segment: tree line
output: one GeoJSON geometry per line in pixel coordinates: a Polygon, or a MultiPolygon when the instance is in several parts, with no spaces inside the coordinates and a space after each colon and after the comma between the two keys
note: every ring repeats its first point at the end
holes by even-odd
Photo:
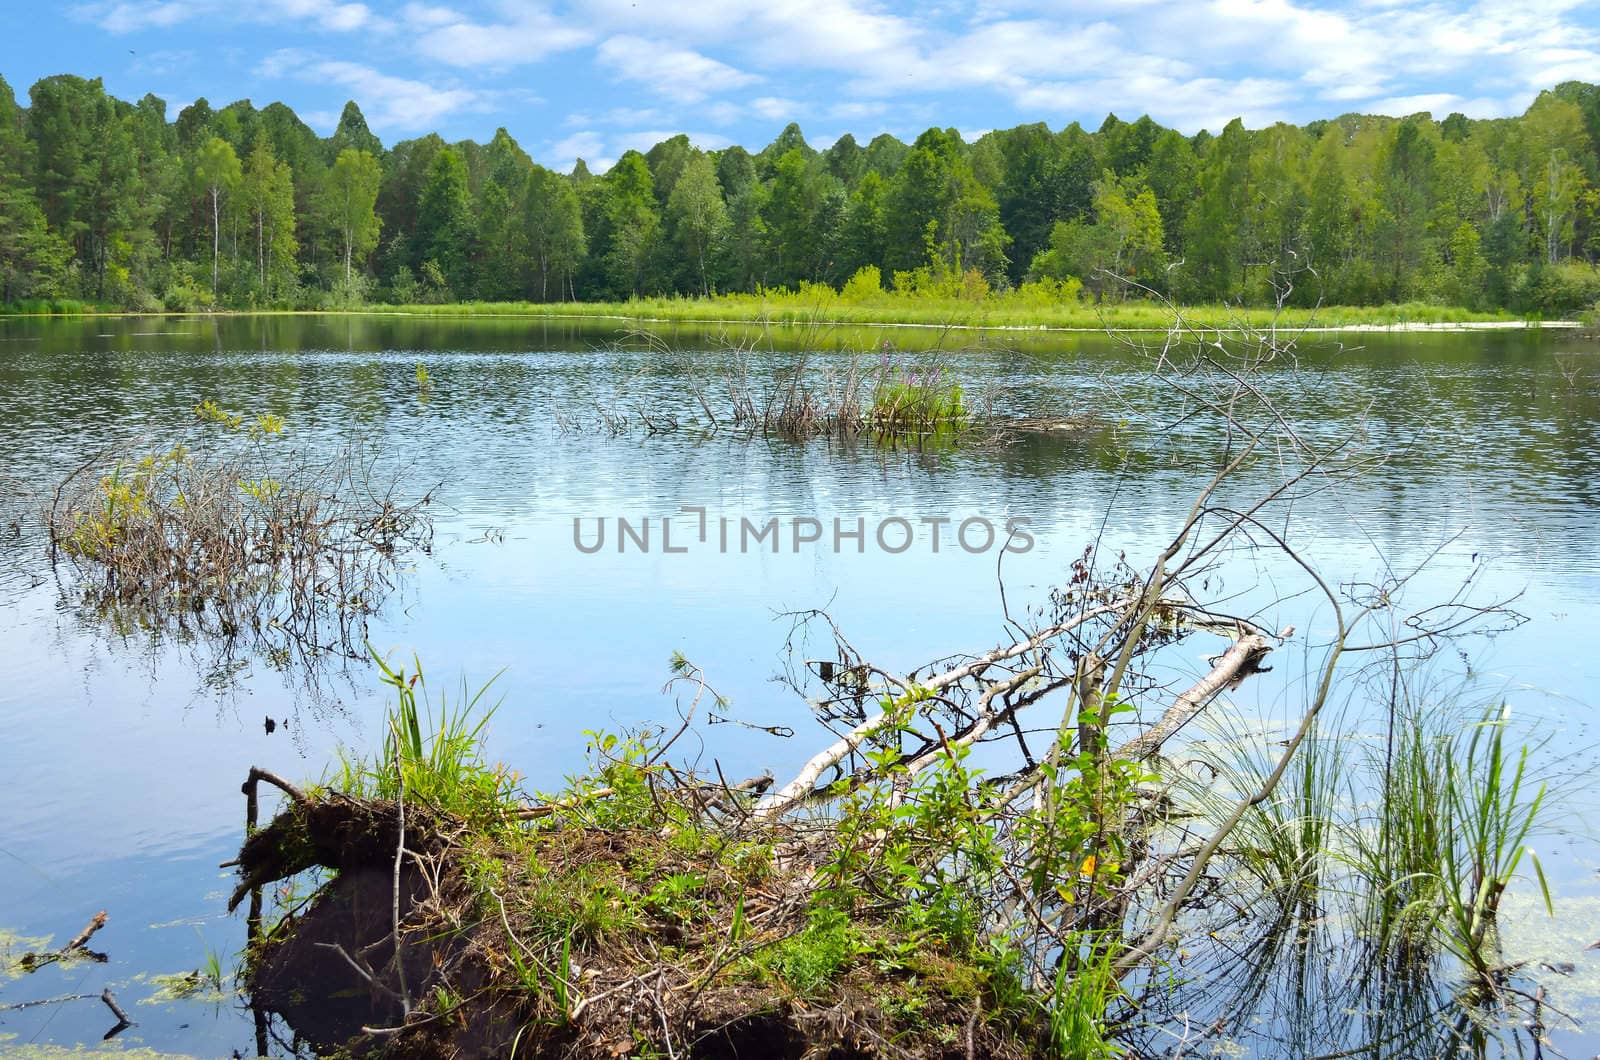
{"type": "Polygon", "coordinates": [[[60,74],[34,83],[24,107],[0,78],[0,303],[69,298],[135,309],[355,306],[364,302],[610,301],[657,294],[706,295],[821,284],[921,295],[970,298],[1035,282],[1066,296],[1102,299],[1157,294],[1188,302],[1375,304],[1419,300],[1480,309],[1565,312],[1600,299],[1600,87],[1572,81],[1542,93],[1522,116],[1500,119],[1360,116],[1248,130],[1236,119],[1219,134],[1184,135],[1144,117],[1130,123],[1109,115],[1096,131],[1032,124],[985,134],[970,145],[953,129],[930,128],[909,145],[884,133],[864,146],[848,134],[818,152],[793,123],[757,154],[737,146],[705,152],[679,134],[595,174],[580,160],[567,175],[537,164],[502,127],[487,144],[425,136],[384,148],[351,101],[331,137],[320,137],[285,105],[191,103],[169,122],[165,103],[151,94],[132,104],[107,95],[100,80],[60,74]]]}

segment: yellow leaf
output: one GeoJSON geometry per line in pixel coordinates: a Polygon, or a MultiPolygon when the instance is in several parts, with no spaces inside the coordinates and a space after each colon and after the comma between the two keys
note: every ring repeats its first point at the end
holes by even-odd
{"type": "Polygon", "coordinates": [[[1097,861],[1095,854],[1091,854],[1085,858],[1078,871],[1082,876],[1091,876],[1095,873],[1097,861]]]}

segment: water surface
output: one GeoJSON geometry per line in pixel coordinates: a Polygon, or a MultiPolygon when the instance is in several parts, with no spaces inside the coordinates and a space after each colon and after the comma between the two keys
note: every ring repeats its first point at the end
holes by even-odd
{"type": "MultiPolygon", "coordinates": [[[[828,607],[862,653],[906,669],[953,651],[979,651],[1006,638],[994,550],[933,549],[925,533],[899,555],[867,547],[715,548],[579,551],[572,521],[663,519],[696,505],[712,520],[904,520],[1025,519],[1036,545],[1000,569],[1013,610],[1039,605],[1090,540],[1141,565],[1181,517],[1220,443],[1137,351],[1099,336],[994,336],[969,349],[947,334],[856,329],[765,342],[750,333],[662,332],[685,356],[614,346],[614,328],[523,320],[438,320],[353,316],[0,321],[0,504],[0,931],[65,940],[100,908],[111,917],[97,941],[112,961],[0,982],[0,1004],[113,987],[140,1023],[119,1039],[206,1057],[254,1049],[250,1016],[231,1004],[153,1002],[149,975],[196,968],[209,948],[229,960],[243,943],[243,921],[223,914],[244,813],[237,787],[252,764],[303,778],[322,775],[340,748],[371,749],[386,706],[367,667],[334,668],[316,679],[249,654],[220,657],[213,644],[111,623],[84,607],[67,574],[50,569],[31,513],[52,484],[106,442],[137,437],[159,446],[193,432],[196,402],[285,416],[289,444],[324,449],[357,434],[382,446],[390,467],[419,492],[437,485],[435,551],[413,558],[369,636],[379,651],[419,655],[437,682],[499,678],[490,749],[544,788],[580,765],[586,730],[642,724],[673,716],[660,691],[673,650],[701,665],[743,720],[798,729],[788,742],[729,725],[707,730],[703,755],[740,774],[793,767],[819,739],[803,703],[775,682],[792,608],[828,607]],[[693,393],[742,363],[754,379],[772,379],[804,357],[816,372],[860,349],[913,362],[912,348],[940,341],[939,365],[1001,413],[1096,414],[1103,431],[954,449],[752,440],[691,428],[693,393]],[[666,410],[684,429],[656,435],[596,430],[599,408],[666,410]],[[434,382],[424,398],[414,376],[420,360],[434,382]]],[[[1376,335],[1320,340],[1266,372],[1264,383],[1306,438],[1348,438],[1385,460],[1340,489],[1296,502],[1291,525],[1302,550],[1340,582],[1371,580],[1433,558],[1411,591],[1447,595],[1469,575],[1482,599],[1516,596],[1529,623],[1435,664],[1505,696],[1548,737],[1551,775],[1581,768],[1573,753],[1598,741],[1589,719],[1600,685],[1600,349],[1568,332],[1376,335]]],[[[1577,794],[1561,808],[1563,830],[1541,849],[1571,926],[1600,896],[1595,843],[1583,823],[1595,800],[1577,794]]],[[[82,1003],[0,1014],[0,1032],[38,1043],[92,1043],[111,1022],[99,1007],[82,1003]]],[[[1243,610],[1269,605],[1286,570],[1242,557],[1218,574],[1218,590],[1243,610]]],[[[1234,696],[1238,711],[1266,722],[1294,715],[1297,695],[1282,666],[1234,696]]],[[[1561,941],[1577,969],[1563,999],[1570,1010],[1600,1013],[1600,953],[1561,941]]],[[[1263,619],[1313,629],[1326,618],[1296,599],[1266,608],[1263,619]]],[[[1269,484],[1264,469],[1237,485],[1240,497],[1269,484]]],[[[1568,1054],[1595,1043],[1557,1031],[1568,1054]]]]}

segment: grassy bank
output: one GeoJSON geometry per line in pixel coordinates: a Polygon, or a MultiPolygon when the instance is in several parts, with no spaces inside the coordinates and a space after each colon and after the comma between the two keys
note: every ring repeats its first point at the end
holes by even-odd
{"type": "MultiPolygon", "coordinates": [[[[881,294],[860,299],[810,289],[802,292],[765,292],[755,295],[725,295],[708,298],[648,297],[616,302],[480,302],[390,305],[374,304],[355,310],[240,310],[250,314],[342,313],[357,312],[433,317],[519,317],[539,319],[585,319],[694,324],[742,324],[778,326],[852,325],[933,328],[1045,329],[1096,331],[1165,330],[1175,322],[1172,309],[1147,299],[1092,305],[1074,299],[1054,300],[1012,292],[971,299],[881,294]]],[[[1342,328],[1520,322],[1526,319],[1505,311],[1481,312],[1458,307],[1415,302],[1377,306],[1331,306],[1278,310],[1224,305],[1184,306],[1178,310],[1190,325],[1211,328],[1342,328]]],[[[0,316],[193,315],[134,313],[59,299],[0,307],[0,316]]]]}
{"type": "MultiPolygon", "coordinates": [[[[1025,298],[1015,293],[972,300],[953,298],[911,298],[885,294],[857,301],[826,293],[768,293],[760,295],[729,295],[706,298],[644,298],[608,303],[477,303],[391,306],[384,311],[413,315],[476,316],[593,317],[685,323],[740,323],[800,326],[843,324],[886,326],[1087,330],[1164,330],[1174,323],[1173,311],[1158,302],[1138,301],[1092,305],[1073,300],[1055,301],[1025,298]]],[[[1244,327],[1336,327],[1520,321],[1508,312],[1483,313],[1456,307],[1407,302],[1388,306],[1274,310],[1223,305],[1183,306],[1180,311],[1191,324],[1219,328],[1244,327]]]]}

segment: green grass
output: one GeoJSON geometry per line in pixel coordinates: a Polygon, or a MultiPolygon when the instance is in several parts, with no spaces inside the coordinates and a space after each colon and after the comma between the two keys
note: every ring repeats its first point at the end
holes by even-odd
{"type": "MultiPolygon", "coordinates": [[[[221,311],[215,315],[311,315],[363,313],[432,317],[568,318],[692,324],[743,324],[789,327],[848,325],[950,329],[1167,330],[1174,321],[1165,305],[1142,299],[1093,305],[1071,298],[1055,300],[1013,291],[971,298],[883,293],[849,299],[825,287],[808,285],[804,291],[770,291],[709,297],[654,296],[611,302],[466,302],[439,304],[370,305],[348,310],[255,310],[221,311]]],[[[1188,324],[1205,328],[1376,327],[1477,322],[1512,322],[1525,319],[1507,311],[1481,312],[1458,307],[1413,302],[1378,306],[1330,306],[1286,309],[1279,313],[1270,308],[1211,304],[1180,307],[1188,324]]],[[[0,308],[0,316],[53,315],[193,315],[132,313],[64,299],[19,303],[0,308]]]]}
{"type": "MultiPolygon", "coordinates": [[[[1357,731],[1335,727],[1307,740],[1275,795],[1250,808],[1235,833],[1228,876],[1241,918],[1231,952],[1250,956],[1239,990],[1259,993],[1279,968],[1307,953],[1331,961],[1333,952],[1353,946],[1360,948],[1363,984],[1375,988],[1386,977],[1421,983],[1441,971],[1470,986],[1491,983],[1501,965],[1495,922],[1503,893],[1520,877],[1550,907],[1550,895],[1540,864],[1529,843],[1545,812],[1545,787],[1529,778],[1529,748],[1511,741],[1507,710],[1404,695],[1396,702],[1392,732],[1359,744],[1357,731]]],[[[1207,765],[1186,795],[1203,814],[1214,814],[1244,793],[1259,789],[1277,749],[1261,737],[1225,729],[1194,749],[1195,760],[1207,765]]]]}
{"type": "Polygon", "coordinates": [[[1476,975],[1487,978],[1496,962],[1495,920],[1502,894],[1526,863],[1551,914],[1551,897],[1539,861],[1528,845],[1545,799],[1545,788],[1527,777],[1528,747],[1508,747],[1505,740],[1509,711],[1488,709],[1479,720],[1469,721],[1405,704],[1399,713],[1394,747],[1380,795],[1378,827],[1355,831],[1353,864],[1371,898],[1368,905],[1371,934],[1392,953],[1426,952],[1430,944],[1446,951],[1476,975]]]}
{"type": "Polygon", "coordinates": [[[104,307],[91,302],[64,298],[51,298],[47,299],[28,299],[0,305],[0,316],[65,316],[92,315],[110,312],[104,307]]]}
{"type": "Polygon", "coordinates": [[[472,821],[497,821],[512,802],[516,776],[502,766],[489,764],[482,756],[484,730],[497,706],[484,703],[492,680],[473,694],[463,682],[455,702],[443,695],[431,702],[420,662],[413,660],[413,672],[392,668],[380,655],[372,652],[385,684],[395,690],[395,702],[387,717],[387,732],[380,757],[371,761],[341,753],[340,766],[327,786],[358,798],[394,799],[402,794],[472,821]]]}
{"type": "Polygon", "coordinates": [[[939,366],[925,371],[902,370],[899,366],[890,366],[879,376],[874,392],[870,416],[872,424],[880,430],[889,432],[934,430],[962,425],[966,417],[962,388],[951,379],[944,378],[939,366]]]}
{"type": "MultiPolygon", "coordinates": [[[[372,307],[372,311],[409,315],[467,317],[477,316],[578,317],[685,323],[746,323],[786,326],[821,326],[841,324],[943,328],[983,328],[1087,330],[1165,330],[1174,323],[1166,306],[1145,299],[1094,306],[1071,300],[1055,302],[998,293],[978,300],[885,294],[849,301],[838,295],[766,291],[759,295],[723,295],[710,298],[648,297],[619,302],[550,303],[469,303],[372,307]]],[[[1273,309],[1212,305],[1182,307],[1182,311],[1190,324],[1209,328],[1252,327],[1336,327],[1507,321],[1522,319],[1508,312],[1483,312],[1422,302],[1381,306],[1326,306],[1316,310],[1292,308],[1277,314],[1273,309]]]]}

